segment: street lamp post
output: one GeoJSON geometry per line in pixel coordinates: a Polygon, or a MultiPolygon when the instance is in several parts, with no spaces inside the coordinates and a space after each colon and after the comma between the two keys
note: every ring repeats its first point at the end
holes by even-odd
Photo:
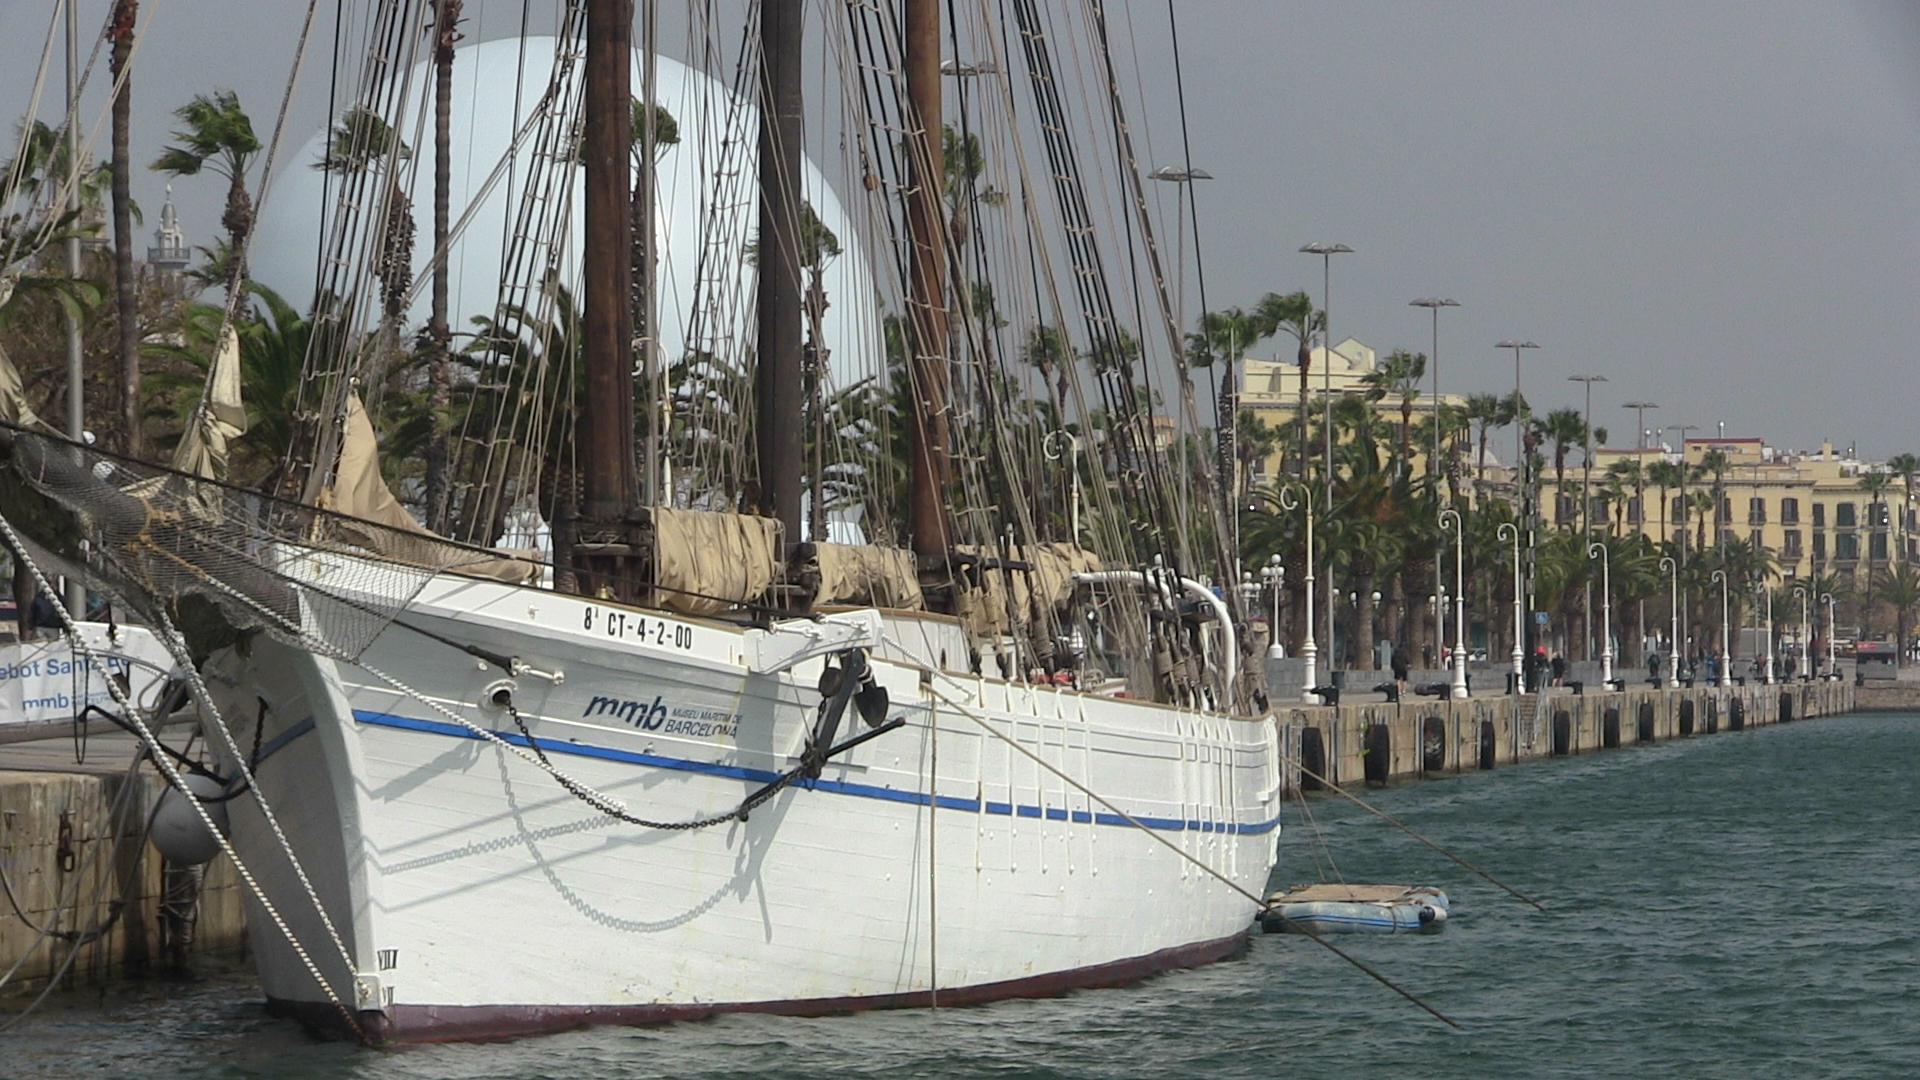
{"type": "Polygon", "coordinates": [[[1271,619],[1270,644],[1267,656],[1271,659],[1283,659],[1286,654],[1280,638],[1282,599],[1284,589],[1285,565],[1280,554],[1273,554],[1269,563],[1262,571],[1262,577],[1273,598],[1271,619]]]}
{"type": "Polygon", "coordinates": [[[1801,617],[1798,628],[1798,644],[1801,650],[1800,663],[1802,667],[1802,681],[1810,681],[1812,670],[1812,657],[1810,649],[1811,635],[1809,606],[1812,592],[1802,582],[1796,582],[1793,587],[1794,593],[1799,597],[1801,606],[1801,617]]]}
{"type": "Polygon", "coordinates": [[[1729,618],[1728,579],[1724,570],[1714,569],[1709,577],[1719,583],[1722,596],[1722,607],[1720,661],[1717,685],[1723,688],[1730,685],[1730,669],[1732,662],[1732,653],[1729,636],[1729,618]]]}
{"type": "Polygon", "coordinates": [[[1679,635],[1680,631],[1677,563],[1672,557],[1662,556],[1659,561],[1661,569],[1669,572],[1671,585],[1671,618],[1667,684],[1669,689],[1679,688],[1678,669],[1681,645],[1679,635]]]}
{"type": "MultiPolygon", "coordinates": [[[[1441,484],[1440,469],[1441,448],[1439,372],[1438,315],[1441,308],[1461,306],[1457,300],[1428,297],[1411,301],[1410,305],[1429,309],[1432,317],[1432,350],[1431,354],[1433,414],[1433,447],[1429,470],[1433,482],[1436,502],[1440,501],[1441,484]]],[[[1441,549],[1442,538],[1437,536],[1434,554],[1434,571],[1436,596],[1442,584],[1441,549]]],[[[1444,650],[1444,620],[1436,609],[1434,631],[1436,646],[1444,650]]]]}
{"type": "MultiPolygon", "coordinates": [[[[1581,502],[1578,518],[1583,533],[1591,537],[1592,531],[1590,518],[1591,498],[1590,491],[1592,456],[1594,452],[1591,418],[1592,383],[1609,381],[1605,375],[1571,375],[1567,380],[1582,382],[1585,386],[1585,402],[1582,417],[1584,437],[1581,491],[1581,502]]],[[[1583,591],[1583,617],[1587,623],[1585,636],[1586,640],[1587,659],[1592,659],[1591,602],[1590,581],[1583,591]]]]}
{"type": "Polygon", "coordinates": [[[1679,432],[1680,436],[1679,487],[1681,515],[1680,519],[1681,529],[1679,547],[1682,565],[1685,564],[1688,548],[1688,524],[1687,515],[1689,511],[1686,498],[1686,483],[1688,468],[1686,456],[1687,433],[1699,429],[1697,425],[1683,425],[1677,424],[1668,426],[1662,430],[1679,432]]]}
{"type": "Polygon", "coordinates": [[[1454,667],[1451,696],[1456,699],[1468,698],[1467,669],[1467,651],[1464,631],[1465,601],[1463,562],[1464,529],[1460,514],[1451,506],[1440,511],[1439,524],[1442,531],[1446,530],[1450,520],[1455,534],[1455,620],[1454,667]]]}
{"type": "MultiPolygon", "coordinates": [[[[1305,520],[1305,619],[1301,652],[1304,671],[1304,689],[1303,700],[1308,704],[1318,704],[1314,688],[1317,684],[1316,669],[1318,651],[1314,636],[1314,546],[1313,513],[1311,503],[1311,490],[1303,481],[1301,485],[1304,500],[1305,520]]],[[[1283,509],[1289,511],[1302,508],[1302,502],[1295,498],[1291,485],[1279,488],[1278,499],[1283,509]]]]}
{"type": "Polygon", "coordinates": [[[1827,651],[1828,655],[1827,678],[1837,680],[1838,676],[1836,664],[1834,597],[1832,593],[1823,593],[1820,598],[1827,608],[1827,651]]]}
{"type": "Polygon", "coordinates": [[[1614,656],[1611,637],[1611,600],[1609,551],[1603,543],[1589,542],[1587,549],[1588,558],[1600,557],[1603,570],[1602,597],[1603,621],[1601,642],[1602,682],[1610,688],[1614,680],[1613,662],[1614,656]]]}
{"type": "Polygon", "coordinates": [[[1522,641],[1524,630],[1524,615],[1522,594],[1520,534],[1516,525],[1502,522],[1497,528],[1496,535],[1499,540],[1511,542],[1513,546],[1513,603],[1514,631],[1512,648],[1510,654],[1516,694],[1524,692],[1524,655],[1522,641]]]}
{"type": "MultiPolygon", "coordinates": [[[[1323,397],[1324,491],[1323,510],[1331,507],[1333,499],[1333,432],[1331,422],[1331,361],[1334,354],[1330,315],[1330,261],[1333,254],[1353,253],[1354,249],[1344,244],[1316,242],[1304,245],[1298,250],[1302,253],[1317,255],[1323,258],[1323,293],[1322,316],[1323,360],[1323,397]]],[[[1330,647],[1334,637],[1334,608],[1333,583],[1329,572],[1326,587],[1327,635],[1330,647]]]]}
{"type": "Polygon", "coordinates": [[[1214,179],[1208,171],[1197,166],[1161,166],[1148,175],[1152,180],[1177,184],[1176,227],[1176,266],[1180,275],[1175,294],[1175,316],[1180,325],[1186,326],[1184,312],[1184,289],[1186,278],[1184,258],[1184,243],[1187,221],[1187,199],[1188,187],[1192,182],[1214,179]]]}
{"type": "MultiPolygon", "coordinates": [[[[1533,585],[1536,546],[1537,510],[1533,493],[1530,456],[1526,450],[1527,412],[1521,390],[1521,350],[1541,348],[1535,341],[1513,338],[1496,343],[1496,348],[1510,348],[1514,350],[1515,372],[1516,444],[1515,477],[1519,487],[1526,538],[1526,564],[1522,580],[1526,596],[1523,600],[1528,611],[1532,606],[1530,602],[1533,585]]],[[[1527,652],[1533,651],[1532,626],[1529,621],[1524,628],[1527,652]]]]}
{"type": "Polygon", "coordinates": [[[1763,648],[1763,683],[1770,686],[1775,684],[1775,662],[1773,642],[1773,619],[1771,595],[1762,582],[1759,589],[1759,597],[1764,609],[1763,648]]]}
{"type": "Polygon", "coordinates": [[[1636,449],[1644,451],[1647,447],[1647,430],[1644,426],[1644,412],[1648,409],[1655,409],[1659,407],[1656,403],[1643,401],[1624,402],[1622,407],[1636,410],[1636,449]]]}

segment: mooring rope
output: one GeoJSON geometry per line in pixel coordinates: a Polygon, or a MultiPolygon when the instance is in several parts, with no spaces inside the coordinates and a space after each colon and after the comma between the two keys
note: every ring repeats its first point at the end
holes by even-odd
{"type": "Polygon", "coordinates": [[[1437,844],[1385,812],[1373,806],[1281,752],[1277,755],[1287,764],[1298,768],[1302,773],[1319,781],[1326,787],[1353,802],[1403,831],[1426,846],[1438,852],[1515,897],[1541,911],[1547,910],[1543,905],[1508,885],[1464,859],[1437,844]]]}
{"type": "MultiPolygon", "coordinates": [[[[1256,904],[1307,937],[1396,993],[1457,1030],[1462,1030],[1462,1025],[1366,964],[1337,947],[1306,925],[1290,919],[1273,908],[1271,904],[1176,845],[1082,783],[1029,750],[960,703],[936,689],[929,688],[933,694],[961,715],[1110,811],[1200,870],[1256,904]]],[[[937,726],[938,719],[936,714],[929,722],[937,726]]]]}
{"type": "MultiPolygon", "coordinates": [[[[353,1013],[339,997],[226,836],[215,825],[207,809],[187,785],[172,761],[156,749],[161,744],[117,681],[109,678],[105,684],[116,705],[123,710],[150,751],[149,755],[174,789],[181,792],[210,834],[233,863],[235,869],[325,995],[358,1039],[366,1042],[366,1035],[353,1013]]],[[[25,566],[54,607],[70,647],[87,659],[90,664],[98,664],[98,657],[78,631],[77,624],[49,579],[29,554],[9,520],[0,513],[0,531],[11,554],[25,566]]],[[[309,885],[309,898],[325,920],[320,901],[309,885]]],[[[349,974],[356,968],[341,946],[349,974]]],[[[256,798],[264,807],[264,799],[256,792],[256,798]]],[[[174,640],[167,641],[170,648],[178,643],[174,640]]]]}

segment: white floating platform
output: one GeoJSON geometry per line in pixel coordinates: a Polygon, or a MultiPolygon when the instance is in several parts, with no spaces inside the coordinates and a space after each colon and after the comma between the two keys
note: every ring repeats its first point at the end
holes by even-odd
{"type": "Polygon", "coordinates": [[[1441,889],[1426,886],[1380,885],[1311,884],[1274,893],[1268,898],[1269,908],[1258,916],[1263,932],[1360,933],[1394,933],[1442,929],[1448,918],[1448,899],[1441,889]]]}

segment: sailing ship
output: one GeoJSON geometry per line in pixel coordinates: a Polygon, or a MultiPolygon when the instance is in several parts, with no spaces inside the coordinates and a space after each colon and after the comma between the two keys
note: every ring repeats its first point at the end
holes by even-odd
{"type": "MultiPolygon", "coordinates": [[[[1164,352],[1175,401],[1193,407],[1158,262],[1143,301],[1160,310],[1165,340],[1148,347],[1122,329],[1053,64],[1050,21],[1031,0],[1011,4],[1047,164],[1006,234],[1058,233],[1023,250],[997,244],[943,191],[972,134],[945,123],[939,2],[849,3],[839,14],[852,149],[875,267],[891,268],[904,314],[886,323],[899,405],[863,466],[831,459],[847,436],[821,415],[834,368],[820,347],[821,297],[806,230],[800,0],[754,5],[754,89],[717,100],[723,129],[757,128],[757,156],[725,138],[715,172],[754,177],[750,201],[702,194],[705,229],[738,235],[748,205],[759,223],[743,265],[704,269],[677,342],[661,341],[653,177],[662,116],[634,104],[634,69],[651,82],[653,49],[633,49],[631,5],[611,0],[561,4],[544,78],[498,169],[513,208],[492,325],[456,368],[441,307],[422,338],[438,391],[466,409],[409,509],[382,476],[375,417],[420,286],[391,257],[406,208],[401,118],[424,106],[432,64],[408,64],[423,14],[453,50],[441,4],[375,3],[352,24],[367,56],[345,132],[364,163],[335,177],[297,440],[265,492],[128,460],[17,425],[3,428],[5,535],[35,564],[86,576],[144,613],[180,659],[229,792],[230,849],[250,884],[249,935],[270,1006],[320,1029],[376,1042],[483,1038],[747,1010],[794,1014],[969,1003],[1115,984],[1242,949],[1274,858],[1281,780],[1276,728],[1242,666],[1237,604],[1230,528],[1208,468],[1157,435],[1144,356],[1164,352]],[[1091,379],[1069,357],[1047,376],[1057,433],[1041,455],[1010,444],[1005,359],[976,268],[1009,257],[1086,344],[1091,379]],[[829,513],[837,485],[864,489],[866,537],[829,513]],[[577,242],[582,313],[571,315],[565,253],[577,242]],[[742,371],[727,394],[699,374],[742,371]],[[576,187],[585,227],[568,236],[576,187]]],[[[1158,260],[1132,164],[1119,199],[1146,259],[1158,260]]],[[[443,290],[452,230],[441,225],[429,272],[443,290]]],[[[217,363],[203,446],[220,441],[217,363]]],[[[1125,122],[1116,117],[1111,147],[1132,162],[1125,122]]],[[[1105,14],[1092,4],[1081,29],[1103,38],[1105,14]]]]}

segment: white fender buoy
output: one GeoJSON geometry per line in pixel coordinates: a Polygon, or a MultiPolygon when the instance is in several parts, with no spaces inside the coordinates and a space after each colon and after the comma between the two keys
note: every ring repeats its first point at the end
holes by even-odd
{"type": "MultiPolygon", "coordinates": [[[[209,832],[205,821],[179,790],[169,786],[159,799],[153,815],[149,838],[156,849],[171,863],[178,865],[197,865],[209,861],[221,850],[218,838],[209,832]]],[[[225,792],[220,783],[210,777],[197,774],[184,774],[182,778],[188,789],[203,800],[220,796],[225,792]]],[[[229,831],[226,802],[202,802],[208,816],[223,836],[229,831]]]]}

